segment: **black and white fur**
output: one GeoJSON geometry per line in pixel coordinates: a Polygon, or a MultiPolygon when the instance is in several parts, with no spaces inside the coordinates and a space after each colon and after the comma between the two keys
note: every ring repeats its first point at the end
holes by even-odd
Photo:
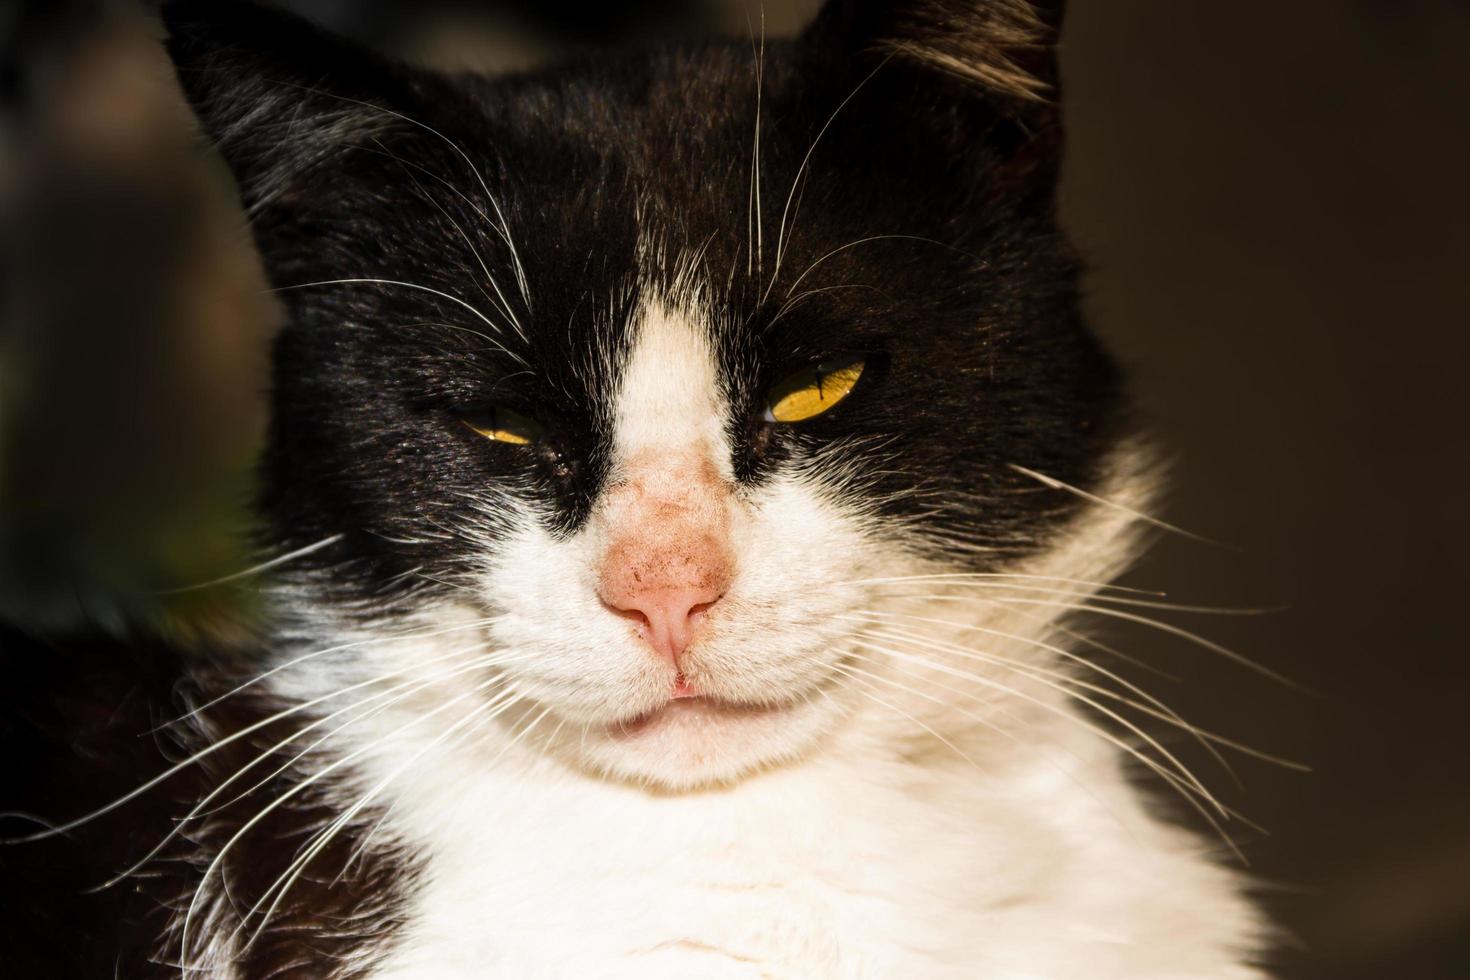
{"type": "MultiPolygon", "coordinates": [[[[204,128],[235,172],[268,275],[288,314],[275,350],[274,414],[259,503],[269,545],[279,555],[271,629],[253,649],[179,652],[153,640],[4,636],[7,808],[61,823],[0,850],[5,961],[34,976],[375,977],[1256,977],[1262,924],[1203,842],[1152,817],[1122,765],[1137,729],[1104,730],[1075,701],[1104,702],[1062,619],[1079,608],[1128,609],[1106,583],[1129,563],[1151,481],[1109,360],[1079,320],[1077,259],[1053,216],[1059,145],[1054,52],[1061,5],[1004,0],[833,0],[797,40],[740,39],[597,57],[515,77],[446,76],[398,65],[263,6],[201,0],[167,5],[168,47],[204,128]],[[648,501],[720,532],[731,576],[678,669],[704,696],[670,702],[674,672],[597,593],[617,539],[660,532],[648,501]],[[848,400],[808,423],[777,425],[764,414],[770,386],[802,366],[854,355],[867,366],[848,400]],[[462,422],[497,405],[536,419],[545,435],[529,447],[488,441],[462,422]]],[[[1207,791],[1154,742],[1160,777],[1210,806],[1207,791]]]]}

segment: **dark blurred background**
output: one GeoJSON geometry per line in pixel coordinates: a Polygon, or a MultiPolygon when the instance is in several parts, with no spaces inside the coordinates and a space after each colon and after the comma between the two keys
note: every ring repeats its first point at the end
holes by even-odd
{"type": "MultiPolygon", "coordinates": [[[[1132,369],[1137,394],[1176,465],[1162,516],[1234,549],[1165,536],[1130,580],[1187,600],[1285,609],[1264,615],[1176,620],[1297,679],[1311,694],[1276,684],[1162,633],[1110,629],[1106,639],[1178,679],[1144,678],[1149,687],[1197,724],[1313,767],[1309,775],[1246,759],[1207,780],[1263,830],[1232,831],[1285,935],[1279,973],[1294,978],[1470,978],[1470,672],[1459,623],[1467,557],[1465,398],[1470,347],[1470,8],[1450,0],[1219,0],[1191,3],[1073,0],[1062,49],[1070,148],[1063,190],[1063,216],[1092,264],[1092,320],[1132,369]]],[[[126,0],[21,4],[0,2],[0,614],[40,625],[149,616],[176,627],[230,624],[249,589],[168,590],[247,567],[249,472],[263,423],[264,352],[275,323],[225,171],[196,141],[145,3],[126,0]]],[[[741,0],[414,2],[306,0],[288,6],[417,62],[511,70],[578,48],[747,29],[741,0]]],[[[818,0],[766,0],[765,21],[773,36],[797,30],[818,0]]]]}

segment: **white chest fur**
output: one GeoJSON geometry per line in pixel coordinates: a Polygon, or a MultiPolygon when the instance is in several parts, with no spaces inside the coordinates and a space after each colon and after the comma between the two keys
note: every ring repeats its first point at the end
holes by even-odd
{"type": "Polygon", "coordinates": [[[1199,857],[1193,841],[1157,825],[1140,811],[1106,753],[1094,750],[1084,772],[1077,769],[1082,744],[1068,746],[1066,773],[1049,754],[1018,761],[1012,744],[1004,770],[979,774],[970,766],[819,762],[762,776],[725,791],[672,797],[548,771],[508,774],[428,773],[394,803],[396,833],[425,859],[407,926],[374,974],[383,980],[567,977],[741,977],[1252,978],[1260,974],[1240,964],[1237,945],[1252,935],[1252,918],[1230,877],[1199,857]]]}

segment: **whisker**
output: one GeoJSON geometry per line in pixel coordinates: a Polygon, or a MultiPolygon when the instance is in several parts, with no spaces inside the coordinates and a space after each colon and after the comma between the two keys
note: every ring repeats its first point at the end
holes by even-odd
{"type": "MultiPolygon", "coordinates": [[[[983,589],[1075,597],[1083,600],[1110,603],[1114,605],[1162,610],[1172,612],[1224,616],[1254,616],[1280,612],[1281,608],[1261,607],[1232,607],[1168,602],[1134,596],[1158,596],[1162,593],[1118,586],[1108,587],[1096,586],[1085,589],[1061,589],[995,580],[969,580],[984,573],[954,573],[947,575],[940,573],[931,575],[919,575],[882,579],[866,580],[870,584],[889,584],[896,585],[932,583],[972,589],[983,589]]],[[[1045,580],[1046,576],[1033,576],[1045,580]]],[[[1056,579],[1062,583],[1070,580],[1056,579]]]]}
{"type": "Polygon", "coordinates": [[[817,267],[835,255],[854,247],[877,241],[890,240],[905,240],[934,245],[960,254],[979,262],[979,257],[941,241],[927,237],[908,234],[884,234],[865,237],[832,249],[811,263],[794,281],[784,297],[788,302],[798,285],[817,267]]]}
{"type": "Polygon", "coordinates": [[[1043,615],[1023,616],[1030,622],[1047,621],[1046,627],[1080,644],[1166,680],[1177,683],[1182,680],[1179,676],[1168,672],[1139,658],[1125,653],[1113,646],[1104,643],[1093,636],[1074,629],[1064,623],[1043,615]]]}
{"type": "Polygon", "coordinates": [[[863,289],[882,292],[878,287],[861,283],[839,283],[832,285],[806,290],[796,296],[785,299],[775,315],[766,323],[764,329],[768,332],[789,313],[797,307],[802,300],[815,296],[844,289],[863,289]]]}
{"type": "MultiPolygon", "coordinates": [[[[120,797],[101,807],[67,822],[25,836],[0,840],[0,844],[22,844],[46,839],[67,833],[113,811],[140,796],[178,773],[238,740],[287,717],[347,693],[380,682],[377,677],[296,704],[253,723],[209,745],[120,797]]],[[[173,724],[197,715],[235,693],[294,663],[335,650],[345,649],[373,642],[382,642],[381,638],[348,644],[317,652],[271,670],[177,719],[173,724]]],[[[481,624],[470,624],[426,634],[414,634],[414,638],[456,632],[481,624]]]]}
{"type": "Polygon", "coordinates": [[[1081,603],[1066,603],[1061,601],[1010,596],[1004,597],[984,597],[930,594],[926,595],[905,595],[904,598],[957,602],[989,602],[1002,605],[1033,605],[1097,615],[1137,623],[1176,636],[1204,649],[1217,654],[1298,692],[1312,694],[1311,690],[1283,675],[1240,654],[1190,631],[1163,621],[1117,609],[1081,603]]]}
{"type": "Polygon", "coordinates": [[[318,657],[375,644],[432,638],[484,627],[503,619],[504,615],[484,618],[442,629],[414,631],[394,635],[369,638],[336,645],[299,656],[271,668],[219,695],[186,713],[155,728],[155,732],[198,715],[212,707],[281,672],[318,657]]]}
{"type": "Polygon", "coordinates": [[[1052,489],[1068,492],[1084,500],[1115,510],[1144,523],[1198,542],[1230,550],[1240,550],[1236,547],[1194,533],[1122,504],[1101,497],[1026,467],[1012,463],[1008,467],[1016,472],[1033,479],[1052,489]]]}
{"type": "MultiPolygon", "coordinates": [[[[973,721],[996,732],[1011,741],[1021,745],[1021,741],[1017,736],[961,707],[903,685],[892,679],[868,672],[848,665],[849,669],[870,678],[874,682],[886,684],[904,692],[909,693],[941,706],[948,710],[956,711],[973,721]]],[[[1075,774],[1048,755],[1045,760],[1069,779],[1080,789],[1097,803],[1102,810],[1111,816],[1131,835],[1132,831],[1124,821],[1117,817],[1112,808],[1075,774]]],[[[922,727],[936,738],[943,738],[931,728],[912,716],[894,706],[889,705],[893,710],[912,722],[922,727]]],[[[1001,713],[1027,727],[1034,730],[1034,726],[1015,718],[1013,714],[1002,706],[987,703],[986,706],[1001,713]]],[[[1083,760],[1070,749],[1064,746],[1056,746],[1064,753],[1076,761],[1080,765],[1084,765],[1083,760]]],[[[923,679],[921,676],[905,670],[905,675],[923,679]]],[[[864,682],[849,672],[848,676],[858,683],[864,682]]],[[[863,657],[864,662],[871,662],[871,658],[863,657]]],[[[961,753],[962,757],[974,764],[968,757],[961,753]]]]}
{"type": "MultiPolygon", "coordinates": [[[[1006,685],[960,672],[946,670],[942,665],[875,645],[868,646],[889,656],[907,657],[931,669],[951,673],[1022,699],[1053,713],[1105,740],[1155,773],[1178,792],[1184,800],[1204,818],[1243,864],[1249,863],[1203,803],[1207,802],[1226,819],[1235,819],[1257,830],[1261,829],[1215,799],[1191,773],[1165,750],[1155,744],[1155,748],[1180,769],[1176,773],[1083,718],[1029,696],[1006,685]]],[[[986,705],[978,696],[953,689],[947,689],[986,705]]],[[[957,711],[953,705],[945,705],[957,711]]]]}
{"type": "MultiPolygon", "coordinates": [[[[891,619],[943,626],[988,635],[1042,649],[1112,680],[1169,715],[1177,724],[1192,730],[1196,729],[1174,713],[1161,701],[1119,675],[1066,649],[1035,638],[975,625],[904,613],[867,610],[840,617],[869,623],[876,622],[905,635],[908,639],[938,644],[967,658],[973,658],[1019,670],[1044,670],[1038,667],[1007,659],[992,653],[972,650],[918,633],[904,631],[886,623],[891,619]]],[[[1087,684],[1067,672],[1047,670],[1048,675],[1074,683],[1087,684]]],[[[1143,710],[1143,705],[1101,687],[1097,689],[1143,710]]]]}
{"type": "MultiPolygon", "coordinates": [[[[324,98],[334,99],[394,117],[426,131],[448,145],[463,161],[477,180],[496,215],[499,223],[486,221],[499,234],[509,250],[518,283],[528,310],[531,304],[525,272],[505,218],[496,197],[490,190],[482,173],[462,147],[439,130],[407,115],[384,106],[307,86],[296,85],[291,86],[324,98]]],[[[283,85],[292,85],[286,82],[278,82],[283,85]]]]}
{"type": "MultiPolygon", "coordinates": [[[[236,778],[307,733],[345,713],[361,708],[383,698],[387,699],[322,736],[301,750],[271,773],[229,801],[216,807],[215,811],[222,810],[247,797],[293,767],[298,762],[346,730],[442,682],[464,674],[526,661],[531,655],[502,656],[504,650],[479,656],[454,668],[425,677],[414,677],[330,713],[303,727],[266,750],[220,785],[200,805],[206,803],[236,778]]],[[[442,657],[415,665],[417,667],[452,658],[442,657]]],[[[407,669],[389,673],[386,677],[407,672],[407,669]]],[[[192,813],[183,820],[194,817],[192,813]]]]}
{"type": "Polygon", "coordinates": [[[519,354],[513,351],[497,340],[482,332],[461,324],[439,321],[424,320],[408,322],[399,325],[403,329],[429,327],[434,327],[468,334],[483,340],[489,345],[488,349],[496,351],[524,366],[528,367],[529,363],[519,354]]]}
{"type": "Polygon", "coordinates": [[[147,593],[153,596],[168,596],[212,588],[253,576],[324,549],[342,540],[346,535],[338,533],[301,548],[263,562],[244,570],[200,583],[147,593]]]}
{"type": "MultiPolygon", "coordinates": [[[[375,786],[360,796],[357,802],[344,811],[316,836],[243,917],[236,933],[253,917],[260,913],[261,907],[274,891],[274,896],[246,946],[258,938],[288,891],[314,857],[322,852],[334,837],[395,780],[428,753],[443,744],[458,730],[468,725],[478,726],[488,717],[498,716],[522,698],[510,689],[496,697],[508,698],[492,710],[489,706],[496,703],[495,697],[477,707],[414,754],[375,786]]],[[[496,757],[496,762],[549,712],[548,707],[527,729],[513,739],[496,757]]]]}
{"type": "MultiPolygon", "coordinates": [[[[374,824],[371,830],[365,834],[345,861],[342,869],[333,881],[334,885],[349,872],[350,868],[366,851],[372,840],[382,828],[391,814],[394,803],[390,800],[385,807],[384,812],[374,824]]],[[[481,721],[468,728],[453,741],[445,744],[444,748],[450,748],[472,736],[486,723],[499,716],[499,712],[483,717],[481,721]]],[[[567,723],[567,719],[563,718],[541,744],[542,751],[548,749],[567,723]]]]}
{"type": "MultiPolygon", "coordinates": [[[[434,206],[444,218],[451,223],[474,257],[498,299],[498,310],[507,317],[522,340],[528,340],[527,334],[505,297],[484,259],[465,230],[443,205],[428,194],[410,171],[408,175],[422,198],[434,206]]],[[[407,169],[409,165],[384,147],[375,137],[374,141],[384,153],[407,169]]],[[[486,294],[493,304],[497,301],[486,294]]]]}
{"type": "Polygon", "coordinates": [[[908,614],[869,611],[847,617],[861,619],[894,618],[957,628],[981,633],[1043,649],[1113,681],[1143,699],[1143,703],[1065,672],[1053,671],[1007,659],[988,652],[975,651],[919,634],[897,630],[909,639],[938,644],[960,655],[979,659],[1025,673],[1037,671],[1069,684],[1077,685],[1127,705],[1139,711],[1176,726],[1198,739],[1200,743],[1233,777],[1234,773],[1228,763],[1209,743],[1213,742],[1257,759],[1298,771],[1311,772],[1309,766],[1260,751],[1190,723],[1160,700],[1125,678],[1066,649],[1040,640],[986,627],[908,614]]]}
{"type": "Polygon", "coordinates": [[[378,278],[358,277],[316,281],[277,287],[269,291],[280,292],[334,285],[379,285],[396,286],[425,292],[454,303],[469,311],[496,332],[501,332],[501,327],[477,308],[460,297],[420,284],[403,281],[378,278]]]}
{"type": "Polygon", "coordinates": [[[1002,572],[945,572],[845,580],[840,585],[863,585],[941,582],[990,581],[1004,582],[1015,581],[1025,582],[1036,581],[1084,586],[1089,591],[1109,591],[1142,596],[1164,597],[1166,593],[1156,590],[1148,590],[1122,586],[1111,583],[1057,576],[1002,572]]]}
{"type": "MultiPolygon", "coordinates": [[[[115,885],[143,868],[193,821],[228,808],[271,782],[321,746],[345,730],[442,681],[472,671],[517,661],[525,657],[505,658],[488,654],[451,671],[426,678],[415,678],[395,685],[338,709],[309,723],[260,753],[219,784],[196,804],[187,814],[177,820],[174,828],[147,853],[124,870],[91,891],[98,891],[115,885]],[[343,714],[360,709],[383,698],[387,700],[354,717],[318,738],[264,778],[228,801],[208,810],[204,809],[240,777],[310,731],[328,724],[343,714]]],[[[467,648],[423,663],[432,664],[458,656],[474,648],[467,648]]],[[[379,676],[371,684],[404,672],[400,670],[379,676]]]]}
{"type": "MultiPolygon", "coordinates": [[[[1141,760],[1147,758],[1120,739],[1068,711],[989,678],[980,677],[916,655],[860,640],[853,640],[864,647],[889,656],[912,661],[937,672],[948,674],[1008,694],[1085,728],[1120,749],[1141,760]]],[[[1105,708],[1100,709],[1143,740],[1178,770],[1178,774],[1204,799],[1224,815],[1228,816],[1229,812],[1185,765],[1153,738],[1123,717],[1105,708]]],[[[1160,766],[1152,760],[1147,760],[1154,766],[1160,766]]]]}
{"type": "MultiPolygon", "coordinates": [[[[323,832],[325,836],[294,862],[296,870],[284,884],[254,934],[258,936],[287,890],[309,863],[354,816],[416,761],[431,750],[457,744],[525,699],[520,695],[508,690],[509,699],[496,703],[499,696],[476,708],[470,714],[422,749],[367,793],[351,808],[343,813],[323,832]],[[455,729],[468,723],[468,727],[454,739],[448,739],[455,729]]],[[[552,709],[547,707],[487,764],[492,766],[529,734],[552,709]]],[[[271,894],[269,888],[246,918],[256,913],[260,905],[271,894]]],[[[348,858],[344,868],[353,861],[359,851],[355,850],[348,858]]],[[[381,824],[380,820],[374,827],[374,833],[381,824]]]]}
{"type": "MultiPolygon", "coordinates": [[[[877,677],[853,665],[833,665],[833,669],[869,690],[861,691],[866,697],[891,710],[923,729],[938,741],[952,750],[963,760],[978,769],[984,770],[978,763],[951,741],[928,725],[894,705],[882,700],[871,694],[871,686],[863,681],[862,676],[877,677]]],[[[1014,741],[1016,736],[1007,733],[992,724],[988,726],[1003,736],[1014,741]]]]}
{"type": "Polygon", "coordinates": [[[215,855],[201,877],[183,917],[181,928],[181,948],[186,951],[190,948],[189,937],[195,916],[203,900],[209,881],[220,868],[225,858],[237,843],[272,812],[292,798],[308,789],[333,772],[354,761],[390,738],[447,710],[467,698],[473,696],[497,681],[491,679],[447,701],[426,713],[413,719],[378,740],[363,746],[328,764],[309,777],[287,790],[245,822],[215,855]]]}
{"type": "Polygon", "coordinates": [[[786,245],[787,222],[792,203],[814,151],[829,128],[841,112],[859,93],[876,74],[886,66],[893,55],[889,55],[861,80],[832,113],[814,138],[798,168],[783,208],[779,229],[773,273],[769,284],[761,299],[761,304],[765,302],[778,279],[786,245]]]}
{"type": "MultiPolygon", "coordinates": [[[[1187,722],[1161,702],[1126,681],[1099,668],[1095,668],[1136,693],[1156,708],[1066,673],[1024,664],[987,652],[976,651],[907,631],[888,627],[883,632],[874,631],[872,635],[898,642],[916,642],[926,644],[929,649],[946,651],[964,658],[1005,668],[1096,708],[1092,701],[1073,690],[1073,686],[1088,690],[1170,723],[1194,736],[1205,750],[1213,757],[1239,786],[1239,781],[1233,769],[1201,730],[1187,722]]],[[[1014,637],[994,631],[984,631],[992,634],[1026,642],[1024,638],[1014,637]]],[[[1032,644],[1047,650],[1054,650],[1049,645],[1036,641],[1032,644]]],[[[1088,667],[1094,666],[1074,656],[1074,660],[1088,667]]],[[[1059,647],[1053,651],[1065,655],[1059,647]]]]}
{"type": "Polygon", "coordinates": [[[763,214],[760,176],[763,87],[766,22],[764,6],[760,4],[760,28],[758,44],[748,5],[743,6],[751,39],[755,70],[756,103],[751,162],[751,185],[748,200],[747,263],[747,276],[752,275],[752,255],[751,244],[753,240],[754,275],[763,275],[763,214]]]}

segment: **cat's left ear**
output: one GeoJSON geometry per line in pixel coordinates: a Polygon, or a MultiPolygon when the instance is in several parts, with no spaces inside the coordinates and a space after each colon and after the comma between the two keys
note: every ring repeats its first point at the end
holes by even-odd
{"type": "Polygon", "coordinates": [[[801,40],[826,77],[853,88],[861,86],[877,90],[896,107],[899,118],[928,118],[961,144],[981,137],[1023,171],[1054,160],[1060,143],[1059,80],[1056,50],[1064,13],[1065,0],[829,0],[801,40]]]}
{"type": "Polygon", "coordinates": [[[182,88],[204,130],[233,170],[246,208],[252,213],[308,192],[313,176],[340,171],[341,156],[408,132],[424,107],[452,101],[438,77],[391,61],[359,45],[323,31],[303,19],[266,4],[239,0],[168,0],[160,11],[168,34],[166,43],[182,88]]]}
{"type": "Polygon", "coordinates": [[[808,31],[807,42],[846,46],[863,61],[894,56],[903,63],[947,74],[979,88],[994,98],[1010,101],[1017,110],[1052,102],[1057,84],[1055,49],[1064,13],[1065,0],[829,0],[808,31]]]}

